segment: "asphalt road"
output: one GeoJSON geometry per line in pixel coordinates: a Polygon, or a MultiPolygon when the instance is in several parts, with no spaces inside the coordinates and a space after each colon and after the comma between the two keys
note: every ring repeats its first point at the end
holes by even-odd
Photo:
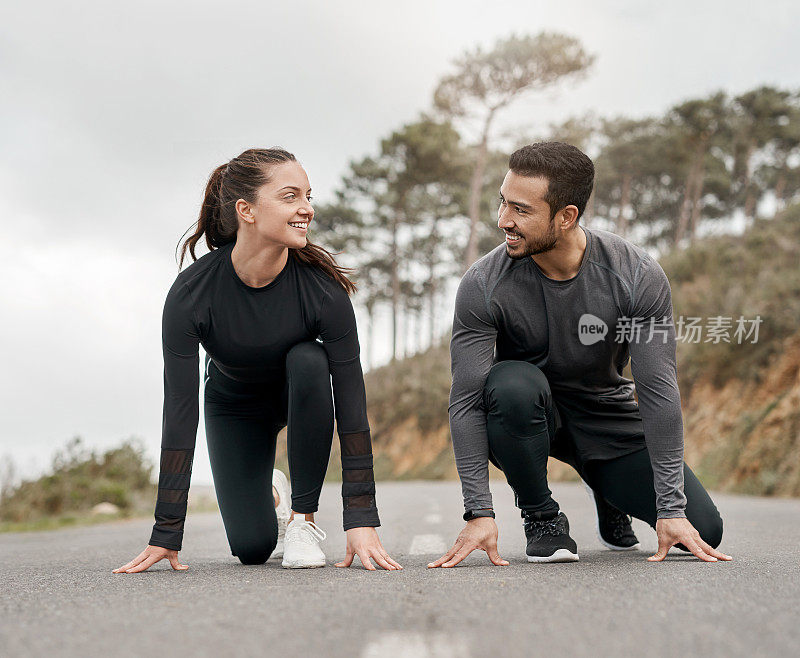
{"type": "MultiPolygon", "coordinates": [[[[454,570],[427,570],[424,565],[455,538],[462,525],[458,483],[378,483],[384,547],[406,567],[402,572],[368,572],[362,569],[283,570],[275,559],[262,566],[244,566],[231,556],[218,513],[189,514],[181,560],[191,566],[187,572],[173,572],[165,562],[140,575],[114,575],[111,570],[135,556],[147,542],[151,521],[139,520],[49,532],[0,535],[0,653],[5,656],[316,656],[336,657],[557,656],[770,656],[797,655],[800,642],[800,502],[716,495],[715,500],[726,522],[722,549],[735,557],[732,563],[705,564],[677,552],[659,565],[644,560],[656,547],[654,531],[637,521],[635,526],[644,550],[620,555],[603,549],[595,536],[592,504],[579,485],[554,485],[554,493],[569,517],[581,560],[571,564],[530,564],[525,560],[522,524],[506,484],[493,482],[500,532],[500,553],[512,563],[508,568],[490,566],[485,554],[475,554],[454,570]]],[[[329,532],[324,546],[331,565],[345,553],[338,485],[325,488],[317,522],[329,532]]]]}

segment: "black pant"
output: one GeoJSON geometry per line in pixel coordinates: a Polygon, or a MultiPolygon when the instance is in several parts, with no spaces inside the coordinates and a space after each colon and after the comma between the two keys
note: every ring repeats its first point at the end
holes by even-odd
{"type": "Polygon", "coordinates": [[[247,383],[234,380],[222,374],[206,356],[205,402],[204,409],[206,433],[213,478],[218,501],[231,551],[243,564],[260,564],[266,561],[276,547],[278,529],[271,484],[278,431],[287,426],[287,444],[292,492],[292,509],[300,514],[316,512],[331,450],[334,416],[328,359],[324,350],[317,342],[305,342],[295,346],[287,353],[285,373],[279,373],[275,380],[265,383],[247,383]]]}
{"type": "MultiPolygon", "coordinates": [[[[622,512],[656,526],[656,503],[652,468],[646,448],[614,458],[584,462],[574,456],[567,431],[561,426],[546,377],[538,367],[523,361],[502,361],[492,367],[484,389],[484,402],[487,413],[487,429],[491,460],[502,470],[515,493],[517,506],[524,511],[539,513],[546,516],[558,512],[559,506],[552,497],[547,480],[547,459],[552,456],[573,466],[594,491],[622,512]]],[[[687,498],[686,515],[705,542],[716,548],[720,544],[722,536],[722,521],[718,511],[704,488],[692,471],[684,463],[684,492],[687,498]]]]}

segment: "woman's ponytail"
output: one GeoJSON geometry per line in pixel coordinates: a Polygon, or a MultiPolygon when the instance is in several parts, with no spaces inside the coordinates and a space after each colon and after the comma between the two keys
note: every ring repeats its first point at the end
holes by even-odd
{"type": "Polygon", "coordinates": [[[212,173],[207,183],[203,200],[197,222],[192,226],[196,226],[195,232],[183,242],[180,255],[179,268],[182,266],[187,249],[190,253],[193,261],[197,259],[195,248],[200,239],[205,235],[206,243],[210,250],[221,246],[235,239],[235,232],[231,235],[224,235],[222,223],[222,180],[229,165],[226,163],[216,168],[212,173]]]}

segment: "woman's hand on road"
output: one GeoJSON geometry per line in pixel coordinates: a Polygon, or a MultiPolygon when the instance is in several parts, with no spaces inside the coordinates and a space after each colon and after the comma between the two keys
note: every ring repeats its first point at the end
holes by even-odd
{"type": "Polygon", "coordinates": [[[136,558],[124,565],[118,568],[113,570],[113,573],[137,573],[142,572],[163,559],[168,559],[173,569],[180,571],[187,570],[189,567],[180,563],[178,559],[178,551],[164,548],[158,546],[148,545],[136,558]]]}
{"type": "Polygon", "coordinates": [[[671,547],[679,543],[686,547],[689,551],[701,560],[706,562],[729,561],[731,557],[714,549],[701,538],[698,532],[686,518],[674,518],[657,520],[656,529],[659,547],[657,553],[647,559],[651,561],[663,561],[671,547]]]}
{"type": "Polygon", "coordinates": [[[493,564],[500,566],[508,566],[509,562],[501,558],[498,552],[497,543],[499,534],[495,519],[487,517],[481,517],[469,521],[456,540],[452,548],[443,556],[434,562],[427,564],[428,568],[435,568],[440,567],[449,568],[458,564],[476,549],[484,550],[493,564]]]}
{"type": "Polygon", "coordinates": [[[344,560],[335,564],[336,567],[350,567],[356,554],[358,555],[365,568],[369,570],[376,570],[371,561],[372,558],[378,565],[387,570],[403,570],[402,566],[392,559],[381,544],[377,532],[374,527],[357,527],[346,531],[347,544],[346,549],[346,556],[344,560]]]}

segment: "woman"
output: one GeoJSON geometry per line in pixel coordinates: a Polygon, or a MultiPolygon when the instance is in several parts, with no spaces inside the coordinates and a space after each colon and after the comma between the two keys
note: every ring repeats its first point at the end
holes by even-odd
{"type": "Polygon", "coordinates": [[[288,493],[279,476],[271,490],[277,432],[286,425],[292,491],[290,521],[286,531],[283,566],[291,568],[325,566],[325,557],[318,544],[325,534],[313,522],[330,453],[335,413],[342,454],[344,521],[347,539],[346,558],[335,566],[348,567],[356,554],[367,569],[374,570],[371,559],[386,570],[402,569],[382,547],[375,528],[380,525],[374,496],[371,445],[355,318],[349,296],[356,288],[326,250],[307,241],[308,226],[314,216],[307,173],[290,152],[275,148],[248,150],[213,172],[207,185],[196,232],[182,244],[181,265],[188,248],[195,262],[179,274],[168,294],[163,313],[164,397],[162,446],[156,520],[149,544],[139,556],[114,572],[140,573],[165,557],[176,571],[186,569],[179,561],[199,410],[198,399],[199,376],[198,347],[201,342],[206,352],[204,410],[208,448],[218,501],[231,551],[244,564],[263,564],[275,550],[279,535],[275,506],[286,507],[288,493]],[[211,252],[196,260],[194,247],[204,235],[211,252]]]}

